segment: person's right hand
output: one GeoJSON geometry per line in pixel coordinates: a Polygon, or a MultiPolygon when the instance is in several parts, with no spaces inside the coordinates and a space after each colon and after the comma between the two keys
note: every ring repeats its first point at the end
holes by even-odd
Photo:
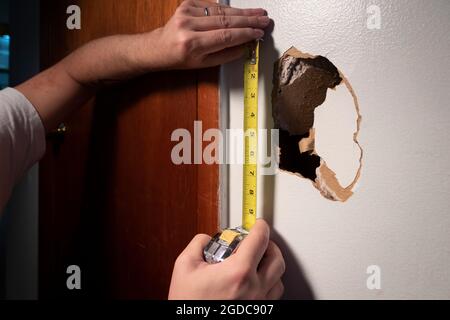
{"type": "Polygon", "coordinates": [[[197,235],[178,258],[175,264],[169,295],[169,299],[182,300],[215,299],[280,299],[284,290],[281,278],[285,270],[285,263],[281,252],[275,243],[269,240],[270,234],[270,228],[264,220],[258,220],[248,236],[244,239],[237,251],[223,262],[211,265],[205,262],[203,258],[203,250],[211,238],[206,235],[197,235]]]}
{"type": "Polygon", "coordinates": [[[145,66],[147,57],[150,67],[169,69],[191,69],[215,66],[240,58],[245,52],[244,45],[249,42],[263,37],[265,28],[269,26],[270,20],[265,10],[260,8],[254,9],[238,9],[204,0],[185,0],[177,9],[175,13],[165,26],[149,34],[142,39],[150,45],[149,49],[141,50],[140,67],[145,66]],[[206,8],[209,16],[204,13],[206,8]],[[159,57],[155,62],[155,55],[159,57]]]}

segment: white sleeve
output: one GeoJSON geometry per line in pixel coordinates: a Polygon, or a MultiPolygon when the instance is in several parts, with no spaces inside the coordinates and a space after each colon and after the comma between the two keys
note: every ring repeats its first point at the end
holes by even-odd
{"type": "Polygon", "coordinates": [[[44,155],[45,149],[45,130],[41,120],[36,110],[27,98],[20,92],[12,88],[7,88],[0,91],[0,214],[3,209],[10,196],[14,186],[25,173],[31,167],[44,155]]]}

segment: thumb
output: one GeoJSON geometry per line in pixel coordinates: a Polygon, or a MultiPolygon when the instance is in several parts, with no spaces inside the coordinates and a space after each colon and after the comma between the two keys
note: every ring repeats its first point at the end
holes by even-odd
{"type": "Polygon", "coordinates": [[[205,234],[199,234],[195,236],[184,250],[180,256],[181,257],[185,258],[192,262],[204,262],[203,255],[203,251],[204,249],[211,239],[211,237],[205,234]]]}
{"type": "Polygon", "coordinates": [[[256,269],[265,253],[269,243],[270,234],[270,230],[269,226],[266,221],[262,219],[258,219],[253,227],[249,233],[242,242],[237,251],[236,256],[240,258],[242,262],[251,266],[256,269]]]}

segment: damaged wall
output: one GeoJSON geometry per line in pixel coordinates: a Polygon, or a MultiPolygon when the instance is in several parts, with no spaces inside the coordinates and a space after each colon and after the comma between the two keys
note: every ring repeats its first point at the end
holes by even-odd
{"type": "MultiPolygon", "coordinates": [[[[280,130],[278,153],[279,168],[284,171],[311,180],[315,188],[319,190],[322,195],[329,200],[346,202],[353,194],[353,190],[360,177],[362,167],[363,151],[358,140],[362,117],[356,95],[348,80],[327,58],[304,53],[292,47],[275,63],[273,75],[272,106],[272,114],[274,122],[274,128],[280,130]],[[331,169],[327,161],[343,154],[347,154],[349,150],[333,148],[333,152],[329,152],[326,160],[316,147],[316,139],[323,136],[322,132],[328,132],[333,131],[333,136],[339,136],[340,131],[347,129],[340,126],[339,117],[335,118],[334,121],[324,126],[315,115],[316,109],[322,106],[322,114],[328,114],[331,108],[337,109],[339,103],[335,101],[329,103],[334,92],[343,87],[352,98],[346,105],[341,105],[338,112],[346,118],[354,119],[355,125],[350,125],[350,129],[355,128],[347,139],[358,147],[356,152],[358,163],[354,171],[354,177],[348,185],[343,185],[336,175],[335,169],[331,169]],[[354,110],[355,116],[347,109],[350,104],[354,110]],[[324,106],[325,100],[329,106],[324,106]]],[[[328,145],[337,147],[337,140],[322,142],[325,149],[328,145]]],[[[343,122],[348,126],[348,120],[343,122]]]]}
{"type": "MultiPolygon", "coordinates": [[[[258,213],[272,223],[288,263],[286,297],[390,299],[397,298],[450,298],[450,252],[448,248],[450,225],[449,201],[450,187],[450,149],[448,145],[450,111],[448,107],[450,74],[444,70],[450,65],[450,43],[448,39],[450,5],[449,1],[350,1],[309,1],[231,0],[231,5],[242,7],[265,7],[276,24],[271,38],[265,40],[261,50],[260,127],[274,127],[271,104],[273,65],[291,45],[302,51],[328,58],[348,79],[357,95],[363,119],[359,140],[364,150],[364,160],[361,178],[353,190],[354,194],[345,202],[328,201],[312,186],[311,181],[286,172],[280,172],[275,176],[260,177],[258,189],[258,213]],[[378,265],[381,271],[381,290],[369,290],[366,285],[367,267],[378,265]],[[372,4],[380,7],[382,21],[379,29],[367,29],[368,9],[372,4]]],[[[316,131],[322,132],[321,137],[316,136],[315,146],[318,154],[326,160],[344,186],[351,183],[358,158],[344,156],[355,152],[354,145],[339,145],[339,136],[354,123],[352,108],[347,108],[350,96],[338,86],[336,91],[329,91],[325,102],[315,110],[316,131]]],[[[242,128],[242,63],[233,63],[224,68],[223,84],[229,95],[223,97],[224,106],[229,103],[229,128],[242,128]]],[[[229,198],[230,226],[240,225],[242,168],[232,164],[229,169],[229,198]]]]}

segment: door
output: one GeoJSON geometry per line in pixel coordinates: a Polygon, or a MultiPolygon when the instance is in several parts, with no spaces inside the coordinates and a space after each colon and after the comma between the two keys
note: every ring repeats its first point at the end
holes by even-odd
{"type": "MultiPolygon", "coordinates": [[[[174,165],[171,160],[171,151],[176,142],[171,142],[171,133],[178,128],[187,128],[193,135],[194,121],[202,120],[204,130],[218,127],[218,68],[199,71],[173,71],[150,74],[117,86],[106,88],[65,122],[66,133],[49,135],[46,154],[40,165],[40,298],[118,298],[163,299],[167,297],[171,273],[175,259],[196,233],[216,233],[218,222],[218,165],[174,165]],[[81,268],[82,290],[67,290],[67,268],[73,264],[81,268]]],[[[43,69],[51,65],[81,45],[91,40],[108,35],[149,31],[164,25],[181,1],[173,0],[69,0],[60,1],[42,0],[41,5],[41,61],[43,69]],[[67,6],[77,4],[81,10],[82,29],[71,31],[66,28],[67,6]]]]}

